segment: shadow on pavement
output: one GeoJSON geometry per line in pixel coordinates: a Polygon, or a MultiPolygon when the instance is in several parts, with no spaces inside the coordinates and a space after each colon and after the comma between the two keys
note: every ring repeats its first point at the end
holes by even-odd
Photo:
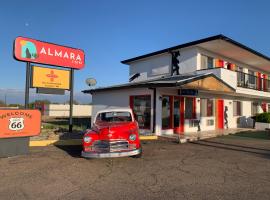
{"type": "Polygon", "coordinates": [[[82,139],[84,135],[84,131],[74,131],[71,133],[67,131],[59,130],[59,134],[57,135],[59,135],[59,139],[61,140],[70,139],[82,139]]]}
{"type": "Polygon", "coordinates": [[[266,157],[266,158],[270,159],[270,150],[266,149],[262,149],[250,147],[245,146],[228,144],[224,143],[215,142],[203,140],[195,142],[190,142],[190,143],[198,145],[210,147],[227,150],[242,152],[259,155],[262,156],[266,157]]]}
{"type": "Polygon", "coordinates": [[[239,132],[233,135],[229,135],[232,137],[236,137],[234,136],[238,137],[251,138],[255,139],[270,140],[270,135],[269,131],[241,131],[243,132],[239,132]]]}
{"type": "Polygon", "coordinates": [[[82,146],[80,145],[58,145],[56,144],[55,146],[60,149],[64,151],[70,155],[71,156],[75,158],[81,158],[81,156],[82,146]]]}
{"type": "Polygon", "coordinates": [[[214,141],[204,140],[203,142],[216,144],[229,146],[234,147],[246,148],[249,149],[261,151],[269,151],[270,154],[270,147],[269,149],[259,148],[247,146],[233,144],[229,144],[222,142],[218,142],[214,141]]]}

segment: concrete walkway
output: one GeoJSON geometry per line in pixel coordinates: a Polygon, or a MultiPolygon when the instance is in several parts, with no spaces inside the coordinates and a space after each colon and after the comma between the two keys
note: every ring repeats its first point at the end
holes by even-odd
{"type": "Polygon", "coordinates": [[[245,131],[256,131],[256,129],[242,128],[236,128],[232,129],[222,129],[218,130],[206,131],[195,132],[185,133],[182,135],[175,134],[173,135],[163,135],[158,137],[162,139],[166,139],[178,141],[178,142],[183,143],[190,141],[195,141],[203,139],[211,138],[219,136],[233,134],[245,131]]]}

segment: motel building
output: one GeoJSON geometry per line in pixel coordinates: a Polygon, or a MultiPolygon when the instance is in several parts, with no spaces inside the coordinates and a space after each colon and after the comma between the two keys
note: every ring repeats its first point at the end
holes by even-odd
{"type": "Polygon", "coordinates": [[[129,69],[129,83],[83,91],[83,92],[92,94],[92,104],[93,102],[92,117],[100,110],[108,108],[116,107],[126,108],[130,107],[133,111],[138,122],[141,135],[157,135],[157,136],[178,134],[183,135],[190,133],[205,133],[216,130],[242,128],[253,128],[253,121],[251,117],[258,113],[267,112],[270,108],[270,82],[268,78],[270,75],[270,58],[246,46],[223,35],[215,36],[190,42],[129,59],[122,61],[129,69]]]}

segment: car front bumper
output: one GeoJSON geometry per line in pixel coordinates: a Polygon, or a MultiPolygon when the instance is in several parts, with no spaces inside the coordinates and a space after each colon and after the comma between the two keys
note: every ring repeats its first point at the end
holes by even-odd
{"type": "Polygon", "coordinates": [[[105,153],[101,152],[103,153],[95,152],[87,152],[83,151],[81,152],[81,156],[87,158],[105,158],[120,157],[133,156],[137,155],[141,153],[142,149],[140,149],[142,148],[128,151],[107,152],[105,153]]]}

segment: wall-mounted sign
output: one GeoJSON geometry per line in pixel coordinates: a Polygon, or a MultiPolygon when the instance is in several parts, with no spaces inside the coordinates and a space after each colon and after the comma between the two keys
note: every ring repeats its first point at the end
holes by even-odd
{"type": "Polygon", "coordinates": [[[192,89],[180,89],[178,93],[179,95],[190,96],[197,96],[198,94],[198,90],[192,89]]]}
{"type": "Polygon", "coordinates": [[[24,137],[29,136],[35,136],[40,134],[41,124],[41,114],[39,110],[15,110],[11,109],[13,110],[0,110],[0,138],[24,137]]]}
{"type": "Polygon", "coordinates": [[[84,59],[85,59],[84,51],[82,50],[54,44],[40,41],[28,38],[21,37],[17,37],[14,43],[14,57],[18,60],[28,62],[59,66],[70,68],[78,69],[82,69],[85,63],[84,59]]]}
{"type": "Polygon", "coordinates": [[[33,66],[32,69],[32,87],[37,88],[45,88],[62,89],[69,90],[70,88],[70,71],[66,70],[55,69],[51,68],[47,68],[35,66],[33,66]]]}

